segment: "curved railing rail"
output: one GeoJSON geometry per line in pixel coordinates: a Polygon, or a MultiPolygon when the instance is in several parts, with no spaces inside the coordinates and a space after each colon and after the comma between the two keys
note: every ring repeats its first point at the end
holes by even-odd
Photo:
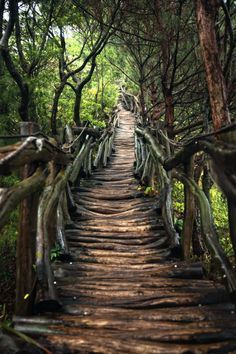
{"type": "Polygon", "coordinates": [[[155,180],[158,180],[162,210],[162,215],[169,238],[171,247],[175,248],[179,242],[173,220],[173,211],[172,190],[173,180],[176,179],[184,185],[184,218],[181,245],[183,258],[187,260],[190,259],[193,244],[194,222],[196,215],[196,208],[198,208],[200,214],[201,228],[201,233],[205,246],[215,263],[219,265],[219,269],[231,295],[236,295],[236,281],[235,266],[232,265],[220,243],[216,234],[210,203],[204,190],[196,181],[194,177],[194,158],[201,153],[205,154],[204,159],[208,161],[208,165],[215,182],[220,188],[226,197],[229,211],[228,217],[230,236],[235,256],[236,254],[236,166],[235,162],[236,154],[236,123],[212,134],[202,135],[176,146],[168,137],[168,132],[163,126],[158,129],[154,129],[142,123],[138,109],[135,113],[137,117],[137,126],[135,132],[135,152],[136,156],[135,175],[140,179],[140,183],[145,185],[152,186],[155,180]]]}
{"type": "Polygon", "coordinates": [[[81,176],[89,176],[94,168],[106,165],[112,151],[115,128],[119,123],[118,109],[112,116],[106,129],[101,130],[84,127],[72,128],[67,126],[61,131],[59,143],[54,139],[45,136],[39,133],[39,128],[34,122],[22,123],[20,138],[23,137],[21,141],[15,144],[8,145],[0,148],[0,175],[8,175],[15,171],[20,171],[21,181],[12,187],[8,188],[0,188],[0,229],[8,222],[11,213],[20,203],[20,220],[19,233],[17,241],[17,257],[16,302],[15,315],[25,315],[30,314],[35,310],[46,309],[50,303],[50,310],[57,309],[61,306],[57,296],[54,278],[50,258],[50,252],[56,242],[59,246],[62,260],[70,260],[70,253],[65,234],[65,226],[71,223],[70,214],[77,209],[71,193],[71,187],[78,186],[81,176]]]}

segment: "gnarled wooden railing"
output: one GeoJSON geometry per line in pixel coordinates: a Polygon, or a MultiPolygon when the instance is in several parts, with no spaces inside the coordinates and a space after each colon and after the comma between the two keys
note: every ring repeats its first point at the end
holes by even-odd
{"type": "MultiPolygon", "coordinates": [[[[61,306],[57,295],[51,263],[51,250],[55,244],[59,245],[60,259],[70,262],[70,252],[65,235],[65,227],[71,223],[70,215],[77,209],[70,189],[78,185],[81,176],[89,176],[93,169],[101,165],[105,166],[112,152],[115,127],[119,125],[119,115],[115,111],[106,129],[101,130],[84,127],[73,128],[66,126],[56,140],[45,136],[39,132],[39,127],[33,123],[22,123],[20,136],[22,140],[18,143],[0,147],[0,175],[8,175],[15,171],[20,171],[21,181],[12,188],[0,188],[0,228],[6,224],[12,211],[20,204],[20,228],[17,247],[16,315],[25,315],[37,310],[44,310],[49,306],[51,311],[61,306]]],[[[135,135],[135,145],[136,161],[134,173],[144,185],[153,186],[157,179],[161,196],[161,208],[166,230],[173,249],[179,246],[179,237],[174,225],[172,207],[172,182],[175,178],[184,184],[185,201],[184,224],[181,246],[184,259],[190,259],[193,241],[193,228],[197,204],[200,211],[202,236],[206,247],[211,255],[217,262],[231,294],[235,296],[236,280],[234,268],[220,244],[214,228],[211,207],[206,194],[194,177],[194,157],[200,153],[207,154],[208,162],[215,180],[224,193],[228,201],[230,233],[233,247],[236,253],[236,194],[235,181],[236,171],[235,124],[216,133],[197,137],[174,149],[164,128],[154,129],[142,126],[142,120],[139,115],[139,104],[133,96],[123,96],[120,101],[128,108],[133,101],[131,108],[137,117],[137,125],[135,135]]]]}
{"type": "Polygon", "coordinates": [[[5,146],[0,148],[0,175],[8,175],[15,171],[20,171],[21,181],[12,188],[0,188],[0,225],[1,229],[8,221],[11,213],[20,203],[20,218],[19,235],[17,241],[17,268],[16,291],[16,315],[26,315],[31,313],[35,310],[45,308],[50,304],[50,310],[57,309],[61,306],[57,296],[51,262],[51,250],[56,243],[60,251],[60,258],[70,261],[70,253],[65,236],[65,227],[71,222],[70,213],[75,211],[76,207],[70,189],[78,185],[81,176],[89,176],[93,169],[101,165],[106,166],[108,160],[112,150],[115,128],[119,123],[119,117],[116,111],[110,120],[106,129],[101,130],[84,127],[72,128],[67,126],[61,132],[60,137],[56,140],[45,136],[39,132],[39,127],[33,122],[22,123],[21,133],[18,137],[23,138],[20,142],[5,146]]]}
{"type": "Polygon", "coordinates": [[[158,129],[152,129],[149,127],[144,127],[140,124],[141,120],[138,117],[138,123],[135,136],[136,158],[136,166],[135,173],[139,177],[142,184],[152,186],[154,182],[154,176],[157,176],[162,202],[162,214],[165,224],[166,229],[173,247],[178,246],[178,239],[173,221],[172,202],[172,182],[174,178],[183,183],[184,187],[184,200],[185,202],[184,221],[181,246],[184,259],[190,259],[193,241],[193,234],[194,220],[196,216],[196,207],[199,208],[201,224],[201,232],[204,243],[211,256],[219,265],[219,270],[227,284],[228,289],[231,294],[235,296],[236,288],[236,278],[234,267],[231,263],[220,244],[214,228],[211,206],[206,194],[194,177],[194,157],[202,153],[206,155],[211,173],[215,181],[227,198],[229,214],[229,223],[230,235],[235,255],[236,249],[236,170],[235,160],[236,156],[236,149],[235,145],[236,137],[236,125],[234,124],[213,134],[203,135],[193,139],[180,146],[171,146],[167,132],[163,127],[158,129]]]}
{"type": "MultiPolygon", "coordinates": [[[[224,194],[227,200],[228,208],[228,220],[231,240],[235,259],[236,253],[236,166],[235,162],[236,154],[236,123],[232,124],[216,132],[199,136],[179,145],[169,140],[167,131],[162,123],[153,129],[142,119],[137,98],[122,91],[122,104],[128,109],[132,110],[136,116],[137,127],[135,133],[135,152],[136,156],[135,173],[141,184],[153,187],[157,179],[161,197],[162,214],[169,239],[174,250],[179,244],[179,236],[176,231],[173,220],[172,191],[173,180],[176,179],[184,185],[184,219],[181,244],[183,259],[188,260],[192,254],[193,244],[194,224],[196,216],[196,208],[198,208],[200,215],[202,237],[205,245],[213,260],[219,265],[219,269],[230,293],[235,296],[236,288],[236,278],[235,267],[231,263],[219,242],[215,229],[210,202],[208,196],[209,192],[207,182],[203,177],[202,188],[198,182],[202,171],[197,173],[194,169],[194,158],[202,154],[202,159],[208,162],[203,166],[210,170],[211,177],[224,194]]],[[[180,134],[182,130],[175,133],[180,134]]]]}

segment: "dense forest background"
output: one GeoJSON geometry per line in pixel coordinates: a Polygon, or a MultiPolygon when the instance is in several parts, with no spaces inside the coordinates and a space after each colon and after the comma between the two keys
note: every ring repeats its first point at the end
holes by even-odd
{"type": "MultiPolygon", "coordinates": [[[[3,145],[15,142],[19,133],[20,121],[33,121],[38,123],[45,134],[56,137],[60,130],[65,124],[84,125],[101,128],[105,127],[122,91],[129,92],[137,100],[143,124],[149,125],[154,129],[165,125],[173,150],[177,149],[185,140],[201,134],[207,134],[233,122],[236,109],[236,2],[232,0],[213,0],[201,1],[178,0],[173,1],[155,0],[130,1],[126,0],[54,0],[34,1],[0,0],[0,143],[3,145]],[[216,82],[213,78],[213,73],[219,75],[216,82]]],[[[233,254],[228,234],[227,207],[224,197],[214,185],[209,173],[206,155],[200,153],[195,161],[195,179],[202,185],[213,207],[215,222],[219,237],[229,255],[233,254]]],[[[3,280],[4,296],[7,297],[13,290],[15,244],[17,233],[18,210],[11,216],[11,223],[4,228],[0,241],[1,255],[0,268],[0,276],[3,280]]],[[[174,190],[175,225],[181,230],[183,215],[183,188],[180,183],[176,183],[174,190]]],[[[11,185],[20,177],[16,175],[1,179],[2,186],[11,185]]]]}

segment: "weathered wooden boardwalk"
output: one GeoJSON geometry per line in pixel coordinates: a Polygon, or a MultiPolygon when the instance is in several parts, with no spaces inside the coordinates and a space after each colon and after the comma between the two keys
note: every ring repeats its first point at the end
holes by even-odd
{"type": "MultiPolygon", "coordinates": [[[[122,111],[120,117],[120,126],[117,130],[115,141],[115,151],[107,167],[102,170],[98,170],[73,193],[78,204],[77,212],[74,218],[74,226],[66,230],[73,258],[72,262],[55,265],[55,274],[59,295],[63,305],[63,312],[30,318],[27,332],[36,334],[38,340],[54,353],[168,353],[236,353],[236,317],[234,313],[234,306],[230,303],[224,287],[204,278],[200,263],[188,264],[171,258],[168,242],[158,208],[156,198],[146,198],[137,188],[138,184],[133,175],[134,149],[133,133],[134,125],[134,117],[127,112],[122,111]]],[[[23,330],[27,331],[26,323],[23,330]]],[[[20,320],[17,327],[20,329],[20,320]]]]}

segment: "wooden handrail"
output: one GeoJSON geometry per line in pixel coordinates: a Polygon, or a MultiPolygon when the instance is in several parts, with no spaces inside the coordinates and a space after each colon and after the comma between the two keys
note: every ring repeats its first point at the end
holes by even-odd
{"type": "Polygon", "coordinates": [[[14,144],[2,147],[0,147],[0,174],[4,175],[9,174],[13,170],[18,169],[26,164],[34,162],[46,162],[53,161],[58,164],[66,165],[72,160],[72,156],[59,148],[51,142],[44,138],[28,137],[27,139],[21,142],[14,144]]]}
{"type": "MultiPolygon", "coordinates": [[[[236,290],[236,275],[229,260],[214,233],[214,229],[212,219],[210,206],[204,193],[194,181],[188,171],[190,171],[187,167],[195,153],[203,151],[208,154],[212,162],[212,171],[216,180],[228,199],[235,205],[236,199],[236,187],[235,183],[236,169],[235,161],[236,153],[235,145],[225,139],[222,142],[213,136],[203,136],[192,140],[181,148],[172,156],[167,158],[166,150],[170,151],[167,146],[162,146],[158,138],[158,133],[155,137],[152,131],[147,128],[136,127],[136,170],[139,169],[139,177],[144,173],[144,163],[139,141],[143,139],[141,144],[145,144],[151,153],[151,156],[156,166],[158,171],[157,175],[160,182],[162,198],[162,214],[171,242],[173,239],[173,231],[169,230],[171,222],[171,190],[167,195],[166,190],[171,189],[172,177],[176,178],[186,186],[185,193],[185,200],[188,204],[185,214],[184,226],[185,234],[188,233],[188,239],[193,230],[193,217],[192,213],[193,209],[192,205],[195,197],[198,202],[200,210],[202,230],[205,243],[211,255],[220,265],[220,269],[224,278],[227,282],[229,292],[235,294],[236,290]],[[175,169],[180,166],[180,172],[175,169]],[[165,216],[168,209],[168,217],[165,216]]],[[[183,254],[187,260],[190,254],[190,242],[184,239],[183,254]]],[[[231,233],[231,241],[236,251],[236,244],[235,233],[231,233]]],[[[229,219],[229,224],[233,221],[229,219]]]]}
{"type": "Polygon", "coordinates": [[[119,121],[118,111],[113,114],[108,127],[103,130],[88,128],[75,128],[65,127],[63,135],[64,139],[59,145],[55,140],[50,138],[30,135],[34,133],[39,127],[33,123],[24,123],[24,132],[25,140],[0,148],[0,175],[9,175],[12,171],[27,167],[26,178],[10,188],[0,188],[0,227],[4,226],[8,221],[11,213],[22,201],[25,206],[21,215],[21,234],[18,238],[18,252],[20,253],[17,272],[17,298],[16,315],[27,315],[32,313],[33,308],[39,311],[46,309],[49,301],[51,310],[57,309],[60,305],[56,292],[50,258],[50,250],[56,241],[61,247],[61,252],[70,257],[69,251],[64,232],[64,224],[70,220],[70,211],[75,211],[76,205],[71,194],[70,187],[79,184],[82,169],[86,175],[91,174],[95,159],[96,166],[101,165],[105,166],[111,154],[114,136],[114,130],[119,121]],[[30,202],[24,202],[30,197],[35,205],[30,209],[30,202]],[[28,234],[24,236],[25,227],[28,234]],[[25,242],[31,243],[29,248],[25,242]],[[24,241],[21,245],[21,236],[24,241]],[[33,171],[31,176],[29,171],[33,171]],[[25,262],[23,267],[21,262],[25,262]],[[29,216],[33,213],[34,217],[29,216]]]}

